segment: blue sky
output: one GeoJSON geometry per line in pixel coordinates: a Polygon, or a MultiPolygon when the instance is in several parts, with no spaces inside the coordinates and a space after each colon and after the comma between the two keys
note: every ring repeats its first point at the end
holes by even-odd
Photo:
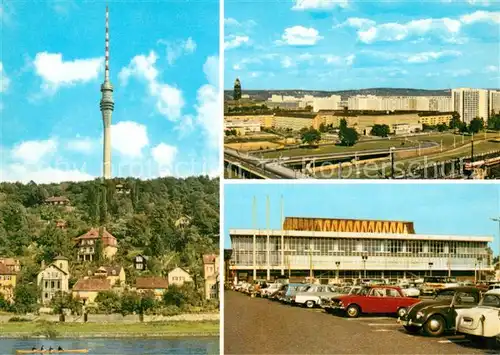
{"type": "Polygon", "coordinates": [[[225,0],[225,65],[224,88],[231,89],[236,76],[241,79],[243,89],[313,89],[334,90],[379,87],[403,87],[433,89],[464,87],[500,88],[499,64],[500,60],[500,0],[404,0],[396,1],[338,0],[283,0],[255,1],[225,0]]]}
{"type": "MultiPolygon", "coordinates": [[[[219,169],[218,148],[219,117],[218,72],[219,32],[219,3],[215,0],[173,1],[109,1],[110,41],[110,79],[114,87],[115,108],[111,128],[113,176],[136,176],[146,178],[168,175],[181,176],[203,174],[217,175],[219,169]]],[[[69,0],[36,2],[19,1],[3,2],[0,6],[0,19],[2,26],[2,51],[0,71],[2,82],[0,89],[1,105],[0,180],[16,180],[41,182],[90,179],[102,173],[102,120],[99,108],[100,86],[104,79],[105,1],[88,2],[69,0]]]]}
{"type": "Polygon", "coordinates": [[[484,235],[494,236],[493,250],[498,254],[498,224],[489,219],[500,215],[500,185],[492,183],[486,184],[470,184],[457,183],[435,184],[295,184],[226,184],[224,188],[224,246],[230,247],[229,229],[252,228],[253,196],[257,198],[257,227],[266,230],[266,195],[270,200],[270,229],[280,229],[281,211],[281,195],[284,202],[284,216],[338,218],[396,220],[413,221],[418,234],[484,235]]]}

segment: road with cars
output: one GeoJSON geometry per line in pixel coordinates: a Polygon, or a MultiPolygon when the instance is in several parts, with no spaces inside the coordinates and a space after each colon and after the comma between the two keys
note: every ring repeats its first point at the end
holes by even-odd
{"type": "Polygon", "coordinates": [[[224,354],[388,354],[498,354],[498,350],[478,349],[462,336],[458,336],[451,333],[438,338],[407,334],[394,317],[384,316],[363,316],[351,319],[326,313],[321,309],[310,309],[282,304],[278,302],[260,298],[252,298],[244,294],[233,291],[225,291],[224,302],[224,354]]]}

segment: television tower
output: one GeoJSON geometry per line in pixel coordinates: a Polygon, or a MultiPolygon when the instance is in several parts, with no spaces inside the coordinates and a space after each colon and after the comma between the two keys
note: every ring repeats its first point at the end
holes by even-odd
{"type": "Polygon", "coordinates": [[[108,6],[106,6],[106,16],[105,39],[105,76],[103,84],[101,86],[101,92],[102,94],[100,104],[100,111],[101,109],[104,128],[103,149],[103,175],[104,179],[110,179],[111,177],[111,124],[112,113],[114,108],[114,103],[112,95],[113,91],[113,87],[109,79],[109,15],[108,6]]]}

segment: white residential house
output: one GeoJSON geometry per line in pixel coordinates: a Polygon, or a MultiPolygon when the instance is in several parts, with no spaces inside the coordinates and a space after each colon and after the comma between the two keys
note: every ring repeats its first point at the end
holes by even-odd
{"type": "Polygon", "coordinates": [[[56,294],[61,291],[65,293],[69,291],[68,283],[70,275],[69,270],[69,264],[68,259],[62,256],[57,256],[51,264],[46,267],[42,264],[42,269],[38,275],[37,280],[37,284],[41,291],[41,301],[45,304],[49,303],[56,294]]]}
{"type": "Polygon", "coordinates": [[[168,273],[168,284],[170,285],[174,285],[181,286],[186,282],[193,282],[192,278],[188,272],[182,268],[178,267],[176,267],[168,273]]]}

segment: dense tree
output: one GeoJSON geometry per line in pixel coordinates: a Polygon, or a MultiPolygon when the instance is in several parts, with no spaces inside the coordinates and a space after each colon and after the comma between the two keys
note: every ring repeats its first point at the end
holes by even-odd
{"type": "Polygon", "coordinates": [[[348,146],[353,146],[358,141],[359,137],[359,135],[355,129],[347,127],[347,122],[344,118],[340,120],[340,124],[339,137],[341,145],[348,146]]]}
{"type": "Polygon", "coordinates": [[[492,113],[489,119],[488,118],[488,123],[487,125],[488,129],[496,130],[500,130],[500,114],[494,114],[494,112],[492,112],[492,113]]]}
{"type": "Polygon", "coordinates": [[[98,305],[99,311],[109,314],[116,313],[121,311],[121,307],[120,296],[116,293],[112,291],[105,291],[99,292],[95,300],[98,305]]]}
{"type": "Polygon", "coordinates": [[[25,313],[34,312],[38,307],[37,300],[38,302],[39,291],[36,285],[32,284],[18,284],[14,291],[14,309],[16,313],[20,313],[25,314],[25,313]]]}
{"type": "Polygon", "coordinates": [[[304,130],[301,134],[301,138],[302,142],[311,146],[315,145],[319,143],[321,139],[321,135],[320,131],[317,130],[311,127],[311,128],[304,130]]]}
{"type": "Polygon", "coordinates": [[[390,133],[390,128],[388,125],[384,124],[374,124],[371,130],[371,135],[376,136],[383,137],[387,137],[390,133]]]}
{"type": "Polygon", "coordinates": [[[448,128],[448,126],[446,124],[442,123],[441,123],[436,126],[436,127],[439,132],[443,132],[447,130],[448,128]]]}
{"type": "Polygon", "coordinates": [[[458,113],[454,112],[452,115],[452,118],[449,123],[449,128],[452,129],[460,129],[462,122],[458,113]]]}
{"type": "Polygon", "coordinates": [[[479,118],[476,118],[472,120],[469,125],[469,132],[474,134],[479,132],[480,131],[484,128],[484,122],[483,120],[479,118]]]}

